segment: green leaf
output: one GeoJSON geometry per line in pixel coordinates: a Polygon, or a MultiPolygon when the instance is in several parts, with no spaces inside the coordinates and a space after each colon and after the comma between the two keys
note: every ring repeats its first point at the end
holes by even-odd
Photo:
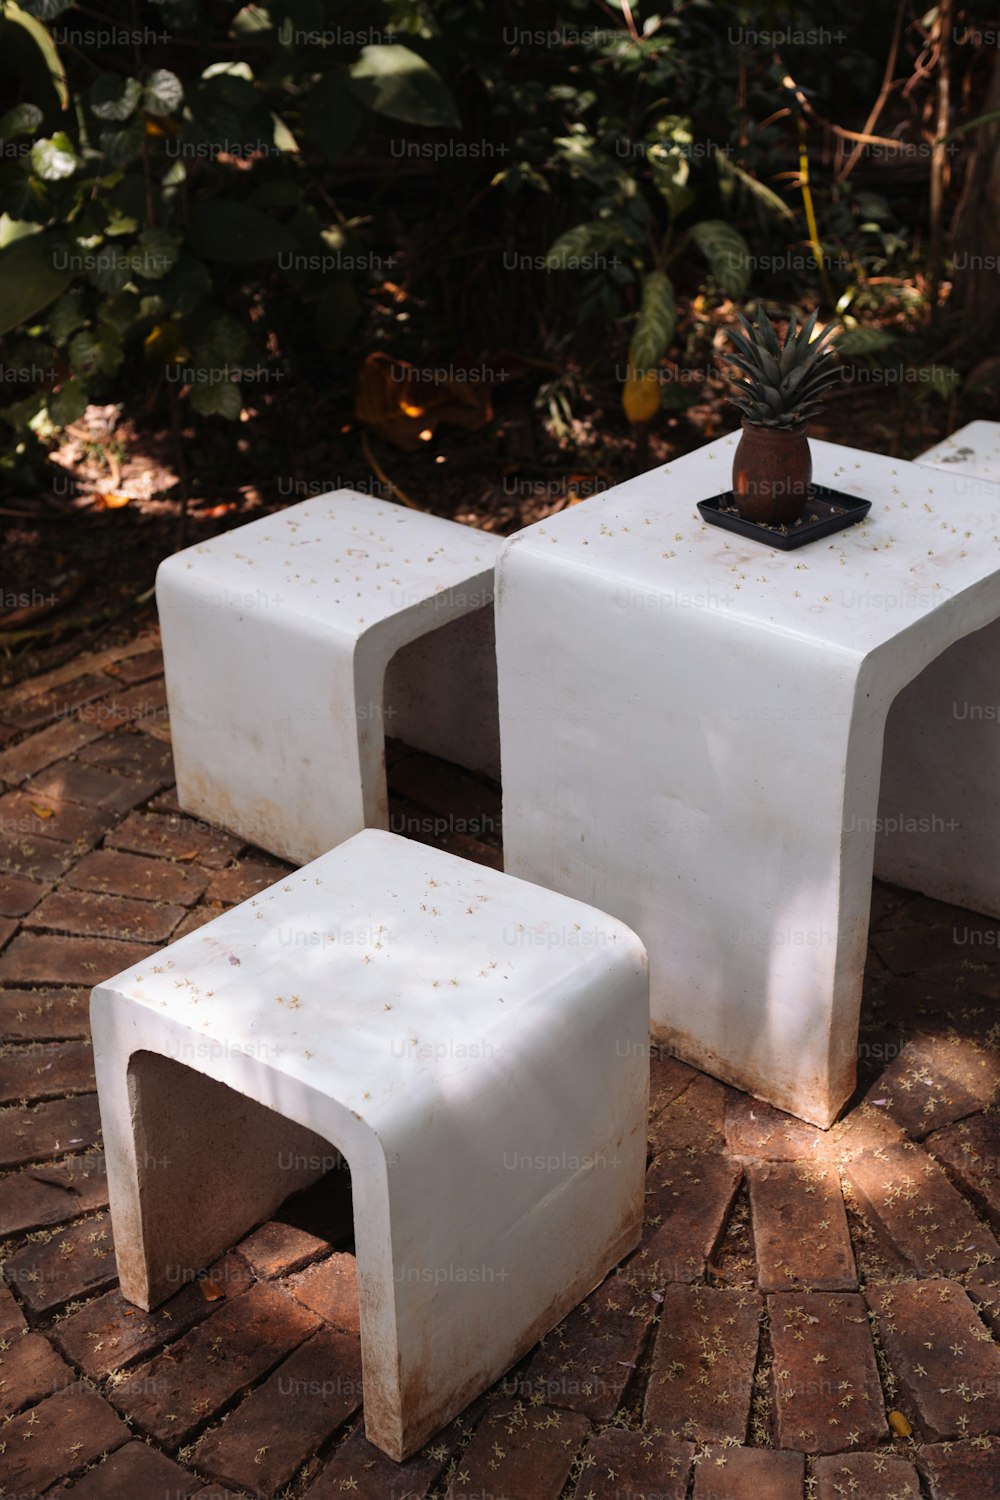
{"type": "Polygon", "coordinates": [[[294,154],[299,152],[299,146],[294,134],[281,117],[272,111],[271,118],[273,125],[273,143],[276,149],[286,154],[294,154]]]}
{"type": "Polygon", "coordinates": [[[58,392],[49,393],[46,403],[48,415],[55,426],[63,428],[77,420],[85,413],[88,403],[88,394],[84,384],[79,378],[73,378],[62,385],[58,392]]]}
{"type": "Polygon", "coordinates": [[[548,251],[545,262],[547,269],[595,269],[595,259],[613,245],[627,243],[629,239],[628,228],[619,220],[595,220],[579,224],[568,230],[557,239],[548,251]]]}
{"type": "Polygon", "coordinates": [[[73,143],[65,133],[60,131],[51,137],[37,140],[32,148],[31,157],[32,169],[37,176],[47,181],[54,181],[64,179],[72,175],[79,164],[73,143]]]}
{"type": "Polygon", "coordinates": [[[364,110],[351,91],[347,69],[336,67],[323,76],[310,92],[305,102],[304,118],[308,134],[329,161],[335,161],[348,150],[355,140],[364,117],[364,110]]]}
{"type": "Polygon", "coordinates": [[[218,415],[231,420],[237,420],[243,407],[239,386],[232,381],[224,380],[212,383],[197,383],[193,386],[190,399],[194,409],[203,415],[218,415]]]}
{"type": "Polygon", "coordinates": [[[147,77],[143,94],[143,107],[150,113],[161,116],[169,115],[183,103],[184,93],[183,86],[175,74],[165,69],[156,69],[147,77]]]}
{"type": "Polygon", "coordinates": [[[721,291],[728,297],[742,297],[748,289],[751,273],[749,248],[745,239],[735,228],[721,220],[704,220],[694,225],[690,232],[692,239],[704,256],[721,291]]]}
{"type": "Polygon", "coordinates": [[[136,114],[126,123],[120,126],[113,126],[100,132],[99,137],[99,144],[113,167],[124,167],[137,157],[141,151],[145,140],[145,125],[141,115],[136,114]]]}
{"type": "Polygon", "coordinates": [[[211,275],[203,262],[185,252],[180,258],[174,269],[162,283],[159,288],[166,306],[179,316],[189,315],[204,303],[212,289],[211,275]]]}
{"type": "Polygon", "coordinates": [[[630,348],[630,361],[638,375],[654,369],[671,344],[676,326],[677,315],[672,284],[664,272],[652,271],[644,276],[641,304],[630,348]]]}
{"type": "Polygon", "coordinates": [[[65,343],[69,336],[86,321],[85,300],[84,292],[79,289],[72,289],[61,296],[48,313],[47,321],[50,334],[58,346],[65,343]]]}
{"type": "Polygon", "coordinates": [[[284,252],[294,252],[298,243],[287,229],[269,216],[246,205],[223,200],[203,202],[195,212],[188,234],[188,242],[197,253],[209,260],[238,264],[273,258],[284,252]]]}
{"type": "Polygon", "coordinates": [[[195,359],[206,368],[229,365],[245,360],[253,349],[244,326],[228,314],[222,314],[212,320],[195,344],[195,359]]]}
{"type": "Polygon", "coordinates": [[[6,112],[0,119],[0,139],[9,140],[22,135],[30,135],[35,133],[43,121],[43,113],[35,104],[24,103],[16,106],[6,112]]]}
{"type": "Polygon", "coordinates": [[[162,228],[154,228],[143,230],[129,257],[130,266],[134,273],[149,279],[160,279],[171,271],[178,259],[181,241],[180,237],[162,228]]]}
{"type": "Polygon", "coordinates": [[[392,43],[363,46],[360,58],[350,69],[353,90],[357,98],[375,112],[416,125],[458,127],[461,123],[450,94],[439,75],[422,57],[403,45],[392,43]]]}
{"type": "Polygon", "coordinates": [[[95,79],[88,92],[88,100],[92,113],[102,121],[120,123],[126,120],[134,113],[142,94],[142,87],[138,80],[132,77],[123,77],[115,73],[105,72],[95,79]]]}
{"type": "Polygon", "coordinates": [[[106,298],[99,308],[99,318],[122,334],[140,317],[141,301],[138,293],[129,287],[106,298]]]}
{"type": "Polygon", "coordinates": [[[11,217],[6,213],[1,213],[0,218],[0,249],[18,240],[41,232],[42,224],[28,220],[19,220],[11,217]]]}
{"type": "Polygon", "coordinates": [[[715,157],[723,182],[722,187],[738,184],[744,188],[769,212],[784,220],[793,221],[795,216],[792,210],[778,194],[757,179],[722,152],[718,152],[715,157]]]}
{"type": "Polygon", "coordinates": [[[863,327],[845,330],[837,341],[837,351],[842,356],[860,356],[872,354],[892,347],[896,342],[896,337],[882,329],[863,327]]]}
{"type": "Polygon", "coordinates": [[[57,267],[53,261],[53,244],[45,235],[31,235],[17,240],[0,251],[0,336],[5,334],[33,317],[61,295],[72,278],[72,271],[64,265],[57,267]]]}
{"type": "MultiPolygon", "coordinates": [[[[11,0],[6,0],[3,10],[3,20],[21,27],[31,39],[40,53],[51,84],[63,109],[68,108],[70,96],[65,71],[54,43],[49,33],[37,18],[11,0]]],[[[67,7],[60,4],[60,10],[67,7]]]]}
{"type": "Polygon", "coordinates": [[[76,374],[85,377],[98,373],[113,374],[122,361],[121,337],[118,330],[107,324],[101,324],[96,331],[82,330],[74,336],[69,347],[69,355],[71,366],[76,374]]]}

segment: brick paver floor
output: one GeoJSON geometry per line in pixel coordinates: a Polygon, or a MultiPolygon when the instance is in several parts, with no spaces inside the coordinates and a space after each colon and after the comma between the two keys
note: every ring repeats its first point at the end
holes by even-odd
{"type": "MultiPolygon", "coordinates": [[[[161,663],[154,636],[87,655],[7,694],[0,726],[0,1494],[173,1499],[196,1496],[489,1500],[745,1500],[998,1500],[1000,1491],[1000,1062],[1000,925],[892,888],[875,886],[856,1104],[832,1131],[820,1132],[653,1051],[646,1228],[642,1246],[521,1363],[405,1466],[397,1467],[365,1442],[349,1183],[336,1168],[149,1315],[122,1301],[117,1286],[86,1012],[90,986],[265,887],[287,867],[224,831],[183,816],[175,802],[161,663]]],[[[498,789],[398,745],[388,749],[393,829],[500,867],[498,789]]]]}

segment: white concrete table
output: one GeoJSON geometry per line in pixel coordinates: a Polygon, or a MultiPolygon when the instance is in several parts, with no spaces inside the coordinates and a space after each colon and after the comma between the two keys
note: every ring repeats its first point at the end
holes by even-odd
{"type": "Polygon", "coordinates": [[[421,750],[494,775],[499,771],[492,599],[494,564],[501,540],[487,533],[345,489],[311,499],[187,549],[161,562],[156,581],[178,798],[183,809],[220,825],[297,864],[315,857],[367,826],[386,827],[389,816],[383,755],[386,732],[421,750]]]}
{"type": "Polygon", "coordinates": [[[322,1175],[336,1147],[350,1168],[356,1244],[366,1432],[397,1461],[411,1453],[559,1322],[639,1240],[643,1212],[648,1084],[648,972],[642,943],[621,923],[576,901],[388,833],[369,830],[93,991],[91,1018],[116,1255],[124,1298],[149,1310],[271,1213],[288,1195],[322,1175]]]}
{"type": "Polygon", "coordinates": [[[945,468],[950,471],[995,483],[1000,483],[1000,422],[977,420],[966,425],[941,442],[918,456],[916,462],[922,465],[945,468]]]}
{"type": "Polygon", "coordinates": [[[650,954],[652,1029],[677,1055],[809,1121],[828,1127],[852,1091],[873,868],[886,879],[994,916],[1000,911],[1000,487],[821,442],[812,443],[816,481],[873,501],[866,523],[785,554],[702,523],[694,504],[729,487],[735,434],[521,532],[507,543],[498,566],[497,621],[506,869],[611,911],[639,932],[650,954]]]}

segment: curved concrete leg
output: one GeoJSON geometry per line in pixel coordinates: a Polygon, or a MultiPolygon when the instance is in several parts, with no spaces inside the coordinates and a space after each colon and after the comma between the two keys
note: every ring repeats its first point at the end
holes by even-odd
{"type": "Polygon", "coordinates": [[[585,594],[573,573],[549,567],[514,542],[500,563],[498,633],[506,869],[608,910],[639,932],[650,955],[652,1029],[672,1050],[695,1065],[826,1128],[854,1089],[857,1023],[866,946],[884,703],[876,702],[864,663],[851,652],[819,654],[810,641],[726,627],[725,620],[678,609],[669,617],[669,637],[609,579],[590,576],[585,594]],[[627,670],[602,669],[594,660],[594,619],[600,619],[600,661],[627,663],[627,670]]]}
{"type": "Polygon", "coordinates": [[[986,915],[1000,918],[1000,622],[996,622],[952,644],[897,696],[887,719],[874,867],[880,878],[986,915]]]}

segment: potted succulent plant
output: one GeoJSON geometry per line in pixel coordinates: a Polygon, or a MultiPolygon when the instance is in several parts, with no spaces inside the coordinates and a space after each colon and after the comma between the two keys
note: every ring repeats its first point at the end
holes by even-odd
{"type": "Polygon", "coordinates": [[[813,313],[799,330],[793,313],[783,345],[779,345],[776,330],[761,307],[754,326],[738,314],[744,333],[726,330],[735,352],[728,356],[746,378],[731,379],[730,400],[742,413],[742,436],[734,456],[732,490],[734,503],[741,517],[761,525],[791,525],[799,518],[808,500],[812,469],[807,432],[808,421],[822,409],[817,398],[839,374],[839,367],[831,361],[833,324],[813,341],[817,313],[813,313]]]}

